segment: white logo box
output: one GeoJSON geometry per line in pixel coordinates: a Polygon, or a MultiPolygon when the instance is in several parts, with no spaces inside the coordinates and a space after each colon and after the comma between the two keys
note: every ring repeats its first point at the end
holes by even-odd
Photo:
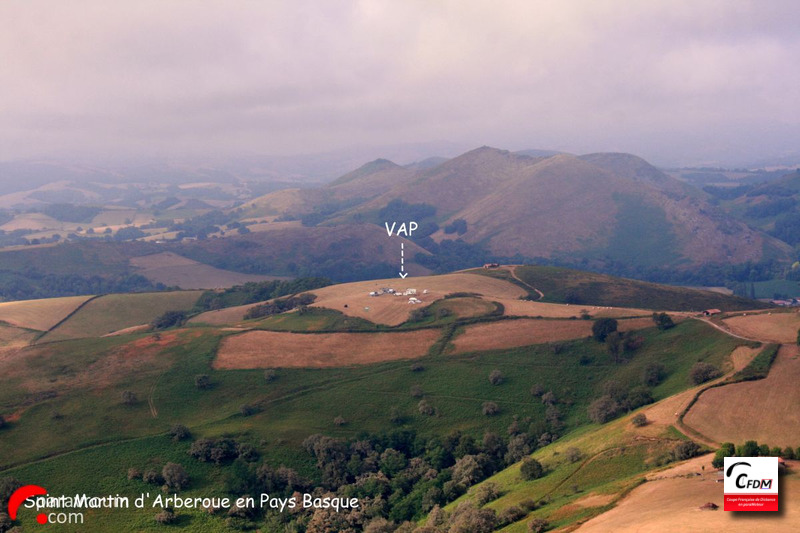
{"type": "Polygon", "coordinates": [[[724,507],[725,511],[778,511],[778,469],[778,457],[725,457],[723,470],[725,502],[724,507]]]}

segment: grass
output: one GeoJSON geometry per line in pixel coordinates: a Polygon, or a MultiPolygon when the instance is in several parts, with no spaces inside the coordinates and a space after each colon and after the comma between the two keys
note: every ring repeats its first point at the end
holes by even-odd
{"type": "Polygon", "coordinates": [[[758,353],[746,367],[732,376],[731,381],[746,381],[766,378],[779,350],[779,345],[775,344],[767,345],[759,354],[758,353]]]}
{"type": "MultiPolygon", "coordinates": [[[[278,370],[276,380],[267,383],[263,371],[216,371],[210,368],[222,331],[194,326],[179,333],[176,342],[158,351],[152,368],[144,367],[134,372],[110,373],[106,382],[69,382],[70,376],[80,376],[82,370],[125,350],[133,356],[147,353],[143,348],[152,336],[145,335],[73,340],[29,348],[20,362],[24,376],[0,377],[0,410],[4,413],[23,407],[23,416],[4,431],[0,446],[0,475],[12,474],[24,482],[42,484],[55,493],[70,492],[137,494],[149,488],[124,477],[128,467],[176,461],[188,467],[193,480],[188,494],[219,494],[223,489],[224,470],[195,462],[185,454],[186,444],[171,443],[163,434],[172,423],[185,423],[196,437],[229,435],[254,444],[272,466],[288,465],[313,479],[317,472],[299,444],[312,433],[351,438],[362,432],[381,432],[397,428],[411,429],[426,437],[444,435],[456,429],[480,438],[486,430],[504,434],[514,416],[528,417],[544,428],[544,405],[530,394],[531,385],[539,382],[559,398],[570,438],[538,452],[553,472],[542,480],[518,485],[513,468],[497,475],[507,477],[511,499],[541,492],[555,499],[540,512],[549,514],[558,505],[581,496],[570,493],[572,482],[558,487],[557,481],[575,475],[584,492],[608,486],[610,475],[625,480],[646,468],[645,457],[652,455],[652,448],[635,449],[595,461],[576,474],[574,466],[550,455],[571,441],[592,454],[616,445],[624,420],[616,421],[600,428],[587,424],[586,407],[610,378],[628,386],[639,384],[645,364],[661,360],[670,376],[652,392],[659,399],[687,387],[689,367],[698,359],[720,364],[737,342],[703,323],[687,321],[664,333],[653,328],[642,332],[646,343],[627,364],[614,364],[602,345],[591,340],[571,341],[559,355],[546,345],[453,356],[433,355],[418,360],[425,370],[412,372],[410,362],[394,362],[351,368],[278,370]],[[420,416],[409,390],[416,385],[438,412],[435,417],[420,416]],[[480,413],[484,401],[497,402],[502,412],[489,418],[480,413]],[[209,374],[213,387],[199,391],[193,384],[196,374],[209,374]],[[119,401],[123,390],[134,391],[141,401],[130,408],[119,401]],[[26,390],[32,387],[56,392],[52,398],[33,399],[26,390]],[[507,377],[501,386],[490,385],[487,375],[496,368],[507,377]],[[238,413],[244,403],[256,406],[259,411],[248,418],[238,413]],[[397,409],[406,420],[398,426],[389,421],[392,409],[397,409]],[[159,412],[155,419],[149,409],[149,397],[159,412]],[[332,421],[342,415],[348,423],[338,427],[332,421]],[[590,356],[590,364],[580,364],[582,355],[590,356]]],[[[90,516],[92,531],[154,530],[153,511],[98,511],[90,516]]],[[[188,531],[219,531],[223,523],[201,512],[182,511],[182,528],[188,531]]],[[[582,510],[564,522],[589,512],[582,510]]]]}
{"type": "Polygon", "coordinates": [[[188,310],[192,307],[203,291],[176,291],[170,292],[120,294],[105,295],[95,299],[85,305],[67,320],[51,331],[41,339],[42,343],[68,339],[100,336],[129,327],[148,323],[165,312],[171,310],[188,310]]]}
{"type": "Polygon", "coordinates": [[[46,331],[57,324],[90,298],[89,296],[75,296],[69,297],[9,302],[0,303],[0,320],[15,326],[42,331],[46,331]]]}
{"type": "Polygon", "coordinates": [[[728,311],[761,308],[768,307],[764,304],[743,298],[686,288],[662,285],[558,267],[536,266],[516,267],[516,274],[524,283],[543,292],[545,296],[543,300],[547,302],[668,310],[698,311],[710,308],[717,308],[728,311]]]}

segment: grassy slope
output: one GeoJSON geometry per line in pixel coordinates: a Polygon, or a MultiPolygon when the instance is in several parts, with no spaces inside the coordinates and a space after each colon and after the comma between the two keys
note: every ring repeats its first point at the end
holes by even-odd
{"type": "MultiPolygon", "coordinates": [[[[731,350],[735,341],[701,323],[687,322],[667,332],[645,331],[646,344],[628,365],[614,365],[602,347],[591,341],[573,342],[558,356],[545,346],[461,356],[432,356],[424,360],[424,372],[410,372],[408,362],[380,364],[361,368],[318,370],[281,370],[275,383],[265,383],[262,371],[215,372],[209,367],[220,335],[214,330],[190,328],[179,345],[168,348],[159,356],[168,367],[132,373],[113,383],[89,385],[85,388],[60,390],[57,397],[34,405],[2,436],[0,455],[5,465],[105,442],[110,444],[14,469],[12,473],[25,482],[45,483],[55,493],[83,490],[94,493],[109,490],[132,493],[147,490],[143,484],[123,479],[128,467],[175,460],[191,468],[193,493],[214,494],[220,490],[221,469],[202,466],[186,456],[184,444],[171,444],[166,437],[155,436],[126,443],[113,441],[163,433],[173,421],[189,425],[195,435],[233,434],[256,445],[272,465],[289,464],[307,475],[315,474],[308,459],[296,446],[311,433],[320,432],[336,436],[353,436],[360,431],[381,431],[391,428],[389,413],[394,406],[407,416],[405,425],[425,435],[441,435],[457,428],[480,437],[486,429],[503,433],[514,415],[543,418],[543,405],[529,394],[531,384],[538,382],[574,404],[562,407],[569,427],[577,428],[586,421],[585,406],[606,379],[613,378],[628,384],[638,383],[645,363],[661,359],[671,376],[653,392],[659,399],[685,387],[688,369],[695,360],[703,359],[719,364],[731,350]],[[417,400],[408,393],[413,385],[421,386],[427,398],[439,411],[438,417],[426,418],[416,413],[417,400]],[[210,390],[197,390],[193,384],[195,374],[208,373],[216,385],[210,390]],[[483,401],[497,401],[503,413],[488,419],[480,413],[483,401]],[[121,391],[132,390],[140,397],[140,404],[129,408],[120,404],[121,391]],[[502,386],[491,386],[486,376],[496,367],[508,377],[502,386]],[[259,404],[261,412],[247,419],[238,414],[240,404],[259,404]],[[594,361],[584,367],[577,362],[582,354],[592,354],[594,361]],[[332,418],[342,415],[349,421],[345,427],[335,427],[332,418]],[[146,401],[151,394],[159,415],[154,419],[146,401]],[[53,420],[54,411],[64,416],[53,420]]],[[[52,377],[77,371],[121,348],[125,342],[148,337],[137,335],[123,338],[85,339],[41,346],[32,350],[52,350],[45,356],[26,359],[29,373],[46,383],[52,377]]],[[[148,531],[153,511],[98,514],[92,530],[113,531],[131,523],[148,531]]],[[[188,531],[212,531],[222,523],[199,513],[180,513],[192,516],[185,518],[188,531]]],[[[19,379],[14,387],[1,387],[0,405],[6,413],[21,396],[19,379]]]]}
{"type": "MultiPolygon", "coordinates": [[[[545,295],[543,301],[593,305],[633,307],[662,310],[701,310],[711,308],[719,308],[723,310],[741,310],[767,307],[760,302],[711,292],[639,281],[557,267],[523,266],[515,269],[516,275],[525,283],[542,291],[545,295]]],[[[488,271],[493,274],[499,271],[488,271]]]]}
{"type": "Polygon", "coordinates": [[[42,338],[42,343],[67,339],[100,336],[129,327],[148,323],[165,312],[172,310],[187,310],[192,308],[203,291],[180,291],[170,292],[119,294],[105,295],[88,303],[71,317],[42,338]]]}

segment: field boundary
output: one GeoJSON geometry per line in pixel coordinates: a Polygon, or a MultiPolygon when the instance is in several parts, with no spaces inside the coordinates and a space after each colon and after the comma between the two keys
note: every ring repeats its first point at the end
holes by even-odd
{"type": "MultiPolygon", "coordinates": [[[[39,344],[37,341],[53,331],[64,323],[71,318],[85,306],[90,302],[100,298],[107,295],[105,294],[92,296],[83,302],[74,309],[58,322],[51,327],[47,330],[42,332],[35,338],[31,344],[39,344]]],[[[40,344],[47,344],[51,342],[59,342],[57,341],[47,341],[40,344]]]]}
{"type": "Polygon", "coordinates": [[[687,405],[680,413],[678,417],[677,425],[680,429],[688,434],[704,440],[708,443],[716,443],[716,440],[710,438],[684,422],[684,418],[705,392],[712,389],[749,381],[756,381],[766,378],[777,355],[780,345],[776,344],[767,344],[753,359],[746,367],[719,382],[713,383],[699,390],[693,397],[687,405]],[[745,373],[762,354],[766,354],[769,350],[773,352],[769,357],[766,373],[759,373],[753,374],[745,373]]]}

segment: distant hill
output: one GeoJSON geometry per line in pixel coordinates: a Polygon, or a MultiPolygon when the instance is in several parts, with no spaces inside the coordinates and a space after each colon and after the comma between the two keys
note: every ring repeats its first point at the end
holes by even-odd
{"type": "Polygon", "coordinates": [[[295,215],[316,214],[312,224],[324,223],[330,225],[357,222],[379,223],[379,212],[397,200],[413,206],[424,204],[436,209],[422,235],[438,243],[456,239],[485,250],[483,254],[498,257],[541,258],[566,262],[590,261],[596,266],[619,264],[648,269],[687,269],[706,263],[736,264],[788,257],[788,245],[751,228],[712,204],[702,191],[671,177],[632,154],[602,153],[577,156],[537,151],[515,153],[484,146],[425,169],[404,168],[386,160],[375,160],[319,189],[276,192],[254,201],[275,213],[295,215]],[[458,231],[446,230],[456,223],[458,231]]]}
{"type": "MultiPolygon", "coordinates": [[[[767,305],[753,300],[701,290],[657,284],[558,267],[520,266],[514,269],[515,276],[530,288],[536,288],[544,294],[542,301],[583,305],[630,307],[659,310],[699,311],[712,308],[728,311],[744,310],[768,307],[767,305]]],[[[499,271],[487,271],[493,273],[499,271]]]]}
{"type": "Polygon", "coordinates": [[[716,198],[722,208],[732,216],[742,219],[752,226],[760,229],[792,245],[800,244],[800,168],[779,178],[765,183],[735,187],[705,187],[706,191],[716,198]]]}

